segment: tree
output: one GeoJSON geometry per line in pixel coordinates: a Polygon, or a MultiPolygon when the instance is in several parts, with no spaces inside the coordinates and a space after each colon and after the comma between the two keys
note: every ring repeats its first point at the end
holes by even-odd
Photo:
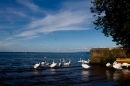
{"type": "Polygon", "coordinates": [[[117,45],[122,45],[124,47],[130,47],[130,0],[94,0],[90,2],[93,4],[93,7],[90,8],[92,14],[93,12],[94,14],[95,19],[96,17],[95,21],[91,21],[94,22],[92,23],[96,25],[95,29],[98,30],[98,29],[102,29],[102,33],[104,33],[104,35],[108,37],[108,36],[112,36],[113,38],[112,42],[113,41],[116,42],[117,45]]]}

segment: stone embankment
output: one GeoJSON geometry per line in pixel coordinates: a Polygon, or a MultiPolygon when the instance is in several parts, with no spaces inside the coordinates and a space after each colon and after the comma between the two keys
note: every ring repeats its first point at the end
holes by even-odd
{"type": "Polygon", "coordinates": [[[130,58],[130,49],[126,48],[92,48],[90,51],[90,64],[100,64],[101,59],[108,57],[117,58],[130,58]]]}

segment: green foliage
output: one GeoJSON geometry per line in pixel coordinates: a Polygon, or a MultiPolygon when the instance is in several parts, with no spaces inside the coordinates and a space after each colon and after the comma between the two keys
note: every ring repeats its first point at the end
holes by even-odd
{"type": "Polygon", "coordinates": [[[126,53],[127,58],[130,58],[130,51],[129,49],[126,53]]]}
{"type": "Polygon", "coordinates": [[[130,58],[130,53],[128,53],[127,56],[127,58],[130,58]]]}
{"type": "Polygon", "coordinates": [[[104,57],[104,58],[100,60],[100,64],[105,66],[108,62],[112,64],[116,59],[117,58],[109,57],[104,57]]]}
{"type": "Polygon", "coordinates": [[[90,2],[93,4],[93,7],[90,8],[92,13],[94,13],[94,17],[96,18],[94,22],[93,20],[93,24],[97,25],[96,26],[95,29],[98,30],[98,29],[102,29],[102,33],[104,33],[104,35],[108,37],[108,36],[112,36],[113,38],[112,42],[113,41],[117,43],[117,45],[122,45],[124,47],[130,47],[130,0],[94,0],[90,2]]]}

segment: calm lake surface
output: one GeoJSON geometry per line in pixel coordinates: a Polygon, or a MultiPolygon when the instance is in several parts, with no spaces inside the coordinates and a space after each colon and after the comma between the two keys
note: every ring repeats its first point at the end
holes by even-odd
{"type": "Polygon", "coordinates": [[[28,53],[22,52],[1,52],[0,55],[0,86],[130,86],[130,70],[128,69],[123,69],[119,71],[112,68],[108,68],[104,66],[98,65],[89,65],[92,66],[88,69],[86,69],[82,68],[81,63],[80,63],[77,61],[81,58],[85,60],[87,60],[90,58],[90,54],[85,52],[71,53],[57,53],[31,52],[26,52],[28,53]],[[33,68],[34,64],[47,60],[48,62],[52,62],[53,58],[57,65],[63,57],[67,62],[71,59],[71,65],[69,66],[65,66],[59,67],[58,65],[54,68],[53,69],[48,66],[43,66],[37,69],[35,69],[33,68]]]}

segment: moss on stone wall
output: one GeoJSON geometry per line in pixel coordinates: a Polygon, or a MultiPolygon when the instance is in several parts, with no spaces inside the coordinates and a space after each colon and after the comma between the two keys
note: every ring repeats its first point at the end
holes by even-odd
{"type": "Polygon", "coordinates": [[[95,64],[96,62],[96,64],[101,62],[101,60],[107,57],[108,59],[108,57],[112,58],[125,57],[130,57],[130,50],[127,48],[92,48],[90,51],[90,63],[94,64],[93,63],[95,64]]]}

